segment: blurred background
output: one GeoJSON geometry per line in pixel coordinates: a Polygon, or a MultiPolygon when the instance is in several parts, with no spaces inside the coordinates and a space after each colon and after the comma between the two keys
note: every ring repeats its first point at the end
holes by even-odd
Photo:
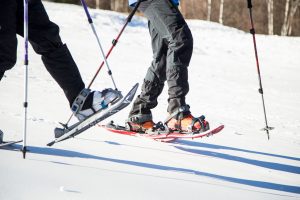
{"type": "MultiPolygon", "coordinates": [[[[300,0],[252,0],[253,8],[253,16],[256,33],[261,34],[289,36],[300,36],[300,0]]],[[[249,11],[247,7],[247,0],[181,0],[180,10],[186,19],[198,19],[211,21],[219,23],[246,31],[249,31],[250,24],[249,19],[249,11]]],[[[128,0],[86,0],[89,7],[93,8],[117,11],[118,12],[128,12],[131,10],[128,6],[128,0]]],[[[47,1],[76,4],[80,4],[80,0],[49,0],[47,1]]]]}

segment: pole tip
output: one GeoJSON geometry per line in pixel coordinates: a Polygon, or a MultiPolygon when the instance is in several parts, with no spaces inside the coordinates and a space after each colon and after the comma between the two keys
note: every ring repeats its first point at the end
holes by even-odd
{"type": "Polygon", "coordinates": [[[22,151],[23,157],[24,160],[26,157],[27,147],[25,147],[27,146],[23,147],[21,151],[22,151]]]}
{"type": "Polygon", "coordinates": [[[275,127],[271,127],[267,126],[265,127],[260,130],[265,131],[266,131],[268,139],[269,141],[270,139],[270,137],[269,130],[273,130],[274,128],[275,127]]]}

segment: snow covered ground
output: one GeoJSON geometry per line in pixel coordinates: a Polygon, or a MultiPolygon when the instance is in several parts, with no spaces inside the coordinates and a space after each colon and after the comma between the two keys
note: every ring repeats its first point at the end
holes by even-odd
{"type": "MultiPolygon", "coordinates": [[[[187,100],[194,115],[205,114],[211,125],[225,124],[225,129],[216,136],[197,140],[180,140],[176,143],[166,144],[144,139],[110,133],[98,127],[94,127],[75,138],[57,144],[50,148],[45,145],[53,139],[53,129],[61,122],[66,122],[71,113],[62,91],[46,71],[39,56],[30,48],[29,82],[28,147],[27,159],[23,159],[19,150],[21,144],[15,145],[13,149],[0,150],[0,200],[55,199],[114,199],[147,200],[186,199],[192,200],[207,199],[273,199],[300,199],[300,56],[300,38],[257,35],[257,42],[269,125],[275,127],[268,140],[265,132],[259,130],[264,127],[264,120],[261,99],[258,89],[258,81],[251,34],[214,23],[196,20],[188,20],[194,39],[194,52],[189,70],[190,90],[187,100]]],[[[60,25],[62,40],[66,42],[78,65],[84,79],[88,84],[102,60],[98,46],[86,19],[83,9],[78,6],[44,2],[51,20],[60,25]]],[[[118,87],[124,94],[137,82],[141,83],[152,58],[146,19],[136,16],[127,28],[108,60],[118,87]]],[[[5,140],[13,140],[22,138],[23,111],[23,39],[19,37],[18,61],[14,69],[8,72],[0,85],[0,128],[5,134],[5,140]]],[[[124,23],[126,15],[108,11],[90,10],[105,52],[111,45],[111,40],[116,37],[124,23]]],[[[162,120],[166,117],[167,95],[165,90],[160,97],[158,107],[153,110],[154,121],[162,120]]],[[[104,67],[92,88],[100,90],[113,85],[104,67]]],[[[120,123],[124,122],[131,106],[104,122],[112,119],[120,123]]]]}

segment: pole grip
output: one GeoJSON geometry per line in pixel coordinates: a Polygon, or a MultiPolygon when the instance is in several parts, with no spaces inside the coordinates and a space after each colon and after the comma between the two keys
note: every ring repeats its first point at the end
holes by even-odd
{"type": "Polygon", "coordinates": [[[252,1],[251,0],[247,0],[248,8],[251,9],[252,7],[252,1]]]}
{"type": "Polygon", "coordinates": [[[127,22],[131,22],[131,21],[139,6],[141,2],[146,1],[144,0],[139,0],[136,4],[133,10],[130,14],[127,19],[127,22]]]}
{"type": "Polygon", "coordinates": [[[85,11],[86,15],[88,19],[88,21],[91,25],[93,22],[89,12],[88,11],[87,5],[85,1],[86,0],[80,0],[83,7],[85,11]]]}

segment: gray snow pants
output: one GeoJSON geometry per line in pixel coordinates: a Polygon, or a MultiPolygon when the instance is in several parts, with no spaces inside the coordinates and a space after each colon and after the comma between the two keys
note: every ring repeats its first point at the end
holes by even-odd
{"type": "Polygon", "coordinates": [[[186,105],[185,97],[189,90],[188,77],[188,65],[189,65],[193,49],[193,38],[190,30],[183,17],[177,7],[168,0],[150,0],[141,3],[142,11],[149,21],[148,23],[152,44],[153,56],[153,60],[148,70],[143,82],[141,94],[137,97],[129,114],[129,117],[138,114],[151,114],[151,109],[158,105],[157,99],[163,89],[165,81],[167,81],[168,89],[168,112],[172,113],[182,106],[186,105]]]}
{"type": "MultiPolygon", "coordinates": [[[[63,90],[70,104],[72,104],[75,98],[84,87],[84,85],[77,67],[66,45],[62,43],[59,33],[59,28],[57,25],[50,21],[42,3],[41,0],[28,0],[29,12],[29,41],[36,53],[40,54],[42,56],[42,60],[46,68],[63,90]]],[[[0,81],[3,76],[5,71],[10,69],[15,65],[16,61],[17,41],[16,34],[23,36],[23,0],[0,0],[0,81]]]]}

